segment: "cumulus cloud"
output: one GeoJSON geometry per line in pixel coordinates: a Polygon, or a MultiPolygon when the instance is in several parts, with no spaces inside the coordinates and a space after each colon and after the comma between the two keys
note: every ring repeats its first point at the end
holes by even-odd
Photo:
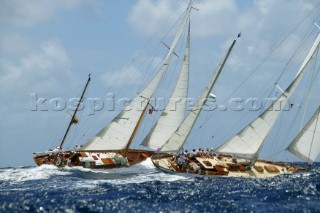
{"type": "MultiPolygon", "coordinates": [[[[187,6],[186,1],[182,2],[166,0],[161,1],[139,0],[132,9],[128,17],[128,21],[137,33],[144,35],[150,35],[156,32],[159,26],[162,26],[164,23],[176,20],[183,12],[187,6]]],[[[236,19],[237,9],[235,1],[231,0],[227,1],[223,0],[209,1],[211,0],[204,0],[202,1],[196,1],[194,5],[199,11],[192,12],[195,19],[193,30],[193,34],[200,36],[204,36],[220,34],[230,28],[228,23],[231,23],[233,19],[236,19]]]]}
{"type": "Polygon", "coordinates": [[[32,26],[38,23],[45,21],[50,18],[58,11],[62,9],[69,9],[74,8],[80,5],[86,4],[90,4],[95,1],[85,0],[53,0],[55,1],[49,0],[30,0],[26,1],[14,0],[2,0],[0,3],[0,24],[2,27],[7,26],[14,24],[24,26],[32,26]]]}
{"type": "MultiPolygon", "coordinates": [[[[274,42],[284,38],[284,35],[278,32],[288,32],[300,21],[315,7],[317,1],[297,0],[294,5],[290,0],[281,1],[273,0],[256,0],[250,3],[250,7],[246,7],[234,0],[199,0],[194,2],[194,6],[200,10],[192,12],[192,37],[204,37],[225,36],[229,39],[242,29],[247,48],[246,52],[251,55],[263,58],[271,51],[274,46],[274,42]]],[[[146,36],[153,35],[161,24],[163,24],[170,16],[170,20],[176,20],[186,8],[186,2],[165,0],[161,1],[143,0],[138,0],[128,16],[128,21],[132,28],[139,34],[146,36]]],[[[299,38],[295,38],[296,42],[299,38]]],[[[295,34],[293,37],[297,37],[295,34]]],[[[287,51],[283,51],[285,54],[287,51]]]]}
{"type": "Polygon", "coordinates": [[[0,58],[0,69],[1,73],[0,78],[0,84],[2,85],[1,94],[19,94],[23,91],[28,92],[46,92],[54,90],[61,90],[66,80],[73,78],[70,69],[70,63],[69,58],[64,48],[58,40],[54,39],[44,43],[35,51],[26,55],[22,56],[17,60],[10,59],[4,57],[0,58]]]}
{"type": "Polygon", "coordinates": [[[131,86],[136,86],[141,84],[141,80],[143,77],[142,73],[134,66],[129,66],[125,68],[124,68],[119,71],[109,72],[107,72],[101,76],[101,80],[108,85],[117,86],[124,86],[122,85],[131,86]]]}

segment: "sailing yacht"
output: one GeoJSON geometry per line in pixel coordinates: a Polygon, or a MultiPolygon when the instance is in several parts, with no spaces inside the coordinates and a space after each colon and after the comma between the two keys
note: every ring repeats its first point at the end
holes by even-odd
{"type": "MultiPolygon", "coordinates": [[[[255,119],[241,130],[237,134],[209,153],[203,154],[199,154],[195,156],[179,154],[185,143],[187,138],[201,111],[201,107],[190,112],[175,132],[160,149],[161,153],[157,154],[152,157],[152,161],[155,166],[163,171],[183,173],[198,173],[202,175],[241,177],[263,178],[276,176],[282,174],[291,174],[304,168],[287,164],[268,161],[258,159],[260,153],[268,135],[281,113],[281,110],[271,110],[274,109],[282,109],[283,104],[287,104],[292,95],[301,81],[306,71],[307,66],[317,53],[319,49],[320,37],[319,33],[296,75],[292,82],[286,90],[280,89],[282,93],[272,104],[255,119]],[[178,153],[178,154],[169,154],[170,153],[178,153]]],[[[310,163],[314,161],[320,152],[319,135],[319,126],[318,121],[319,113],[318,110],[293,142],[289,146],[287,150],[301,158],[301,159],[310,163]]],[[[209,94],[229,55],[236,41],[234,40],[226,55],[223,59],[212,79],[208,84],[203,92],[201,97],[198,102],[201,106],[205,103],[202,99],[208,98],[209,94]]]]}
{"type": "MultiPolygon", "coordinates": [[[[138,92],[129,104],[109,123],[103,128],[90,140],[78,149],[65,151],[62,150],[65,140],[73,124],[77,122],[76,114],[79,106],[82,100],[90,80],[90,75],[82,95],[61,143],[56,149],[43,152],[36,152],[34,158],[37,165],[52,164],[60,167],[69,166],[82,166],[88,168],[113,168],[129,166],[139,163],[152,155],[154,151],[135,149],[130,149],[131,144],[143,120],[143,118],[150,104],[150,101],[154,94],[161,80],[168,68],[171,60],[175,52],[176,47],[187,27],[188,36],[184,58],[182,65],[181,71],[171,98],[167,106],[176,106],[179,110],[166,110],[162,113],[161,117],[157,123],[161,130],[155,126],[153,133],[158,132],[159,134],[152,134],[152,139],[154,135],[160,140],[164,141],[174,132],[170,132],[170,129],[175,130],[183,120],[185,113],[185,108],[183,100],[186,99],[188,88],[190,40],[190,14],[192,7],[192,0],[191,0],[186,10],[183,15],[182,21],[165,57],[160,68],[153,78],[142,91],[138,92]],[[177,99],[182,100],[176,104],[177,99]],[[163,119],[165,117],[171,120],[163,119]]],[[[150,148],[154,149],[157,147],[148,142],[150,148]]]]}

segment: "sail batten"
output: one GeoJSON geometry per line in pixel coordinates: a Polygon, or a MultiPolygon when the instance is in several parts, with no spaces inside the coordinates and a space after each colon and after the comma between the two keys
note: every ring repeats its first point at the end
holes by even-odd
{"type": "Polygon", "coordinates": [[[85,151],[96,150],[124,150],[130,142],[135,131],[138,127],[140,123],[139,121],[144,111],[154,92],[158,86],[162,77],[167,70],[173,54],[176,47],[180,39],[189,19],[189,15],[192,7],[192,0],[191,0],[185,13],[183,19],[166,56],[164,60],[162,65],[159,70],[153,78],[141,92],[137,94],[125,109],[121,112],[105,127],[95,136],[87,143],[83,146],[81,150],[85,151]]]}
{"type": "Polygon", "coordinates": [[[184,119],[186,108],[186,100],[188,92],[189,74],[189,69],[190,47],[190,21],[189,26],[187,39],[185,52],[183,61],[180,73],[175,87],[170,99],[160,117],[152,129],[141,144],[142,145],[150,148],[156,150],[163,146],[163,145],[170,137],[178,127],[184,119]]]}
{"type": "Polygon", "coordinates": [[[320,33],[318,35],[296,75],[294,79],[287,89],[279,96],[277,100],[270,105],[265,111],[248,125],[233,137],[214,150],[219,153],[224,153],[240,155],[246,155],[257,156],[261,149],[264,143],[267,136],[280,115],[282,110],[299,84],[303,77],[307,67],[312,58],[316,51],[319,46],[320,40],[320,33]],[[255,130],[259,128],[259,131],[255,130]],[[279,109],[281,110],[274,110],[279,109]]]}
{"type": "Polygon", "coordinates": [[[215,71],[215,72],[199,98],[196,104],[187,115],[178,128],[174,133],[166,142],[161,148],[160,151],[177,151],[181,149],[186,141],[196,121],[199,116],[203,106],[206,102],[215,83],[220,75],[223,68],[235,44],[237,39],[235,39],[226,53],[221,62],[215,71]]]}
{"type": "Polygon", "coordinates": [[[318,107],[318,108],[311,118],[297,136],[287,148],[287,150],[301,159],[311,164],[314,162],[319,155],[320,151],[320,123],[319,119],[320,115],[320,107],[318,107]]]}

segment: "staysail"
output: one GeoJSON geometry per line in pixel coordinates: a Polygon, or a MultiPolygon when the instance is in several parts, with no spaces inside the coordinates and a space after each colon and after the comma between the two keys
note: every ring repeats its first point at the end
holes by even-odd
{"type": "Polygon", "coordinates": [[[189,72],[189,67],[190,45],[190,21],[189,23],[188,35],[186,47],[181,70],[175,88],[169,101],[157,122],[154,126],[150,132],[141,144],[142,145],[150,148],[156,150],[162,147],[163,145],[170,137],[179,126],[183,120],[185,116],[186,106],[186,100],[188,92],[189,72]]]}
{"type": "Polygon", "coordinates": [[[292,83],[289,86],[275,102],[269,107],[258,117],[234,136],[219,147],[215,151],[219,153],[225,153],[230,154],[243,155],[256,156],[259,152],[268,134],[272,128],[279,116],[282,110],[275,110],[278,109],[283,109],[286,104],[293,93],[297,87],[304,75],[306,68],[313,57],[314,54],[319,46],[320,38],[320,34],[319,34],[315,41],[292,83]]]}
{"type": "Polygon", "coordinates": [[[288,151],[310,164],[312,164],[316,159],[319,155],[320,151],[320,117],[320,106],[308,122],[293,141],[287,148],[288,151]]]}
{"type": "MultiPolygon", "coordinates": [[[[217,68],[212,78],[207,85],[198,100],[196,104],[190,111],[179,127],[174,133],[166,142],[161,148],[160,151],[176,151],[180,150],[183,146],[191,131],[196,121],[199,116],[203,106],[208,98],[212,89],[220,74],[237,40],[238,39],[235,39],[228,50],[221,62],[217,68]]],[[[240,37],[240,34],[237,36],[240,37]]]]}
{"type": "Polygon", "coordinates": [[[181,37],[187,23],[189,19],[189,15],[192,7],[192,0],[191,0],[185,13],[182,22],[166,56],[160,69],[155,76],[143,90],[135,96],[128,106],[120,113],[105,127],[95,136],[87,143],[83,146],[81,150],[86,151],[92,151],[115,150],[123,150],[127,148],[130,144],[138,127],[145,110],[164,73],[167,71],[170,62],[175,49],[181,37]]]}

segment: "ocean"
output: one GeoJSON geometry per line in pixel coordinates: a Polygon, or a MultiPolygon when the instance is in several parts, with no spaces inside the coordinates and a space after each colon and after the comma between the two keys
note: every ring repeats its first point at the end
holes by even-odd
{"type": "Polygon", "coordinates": [[[293,175],[285,175],[267,179],[252,179],[217,177],[209,177],[194,175],[181,175],[164,173],[155,169],[149,159],[134,167],[111,170],[93,170],[82,168],[57,168],[53,166],[6,168],[0,168],[0,212],[320,212],[320,163],[316,163],[311,170],[304,172],[299,172],[293,175]]]}

